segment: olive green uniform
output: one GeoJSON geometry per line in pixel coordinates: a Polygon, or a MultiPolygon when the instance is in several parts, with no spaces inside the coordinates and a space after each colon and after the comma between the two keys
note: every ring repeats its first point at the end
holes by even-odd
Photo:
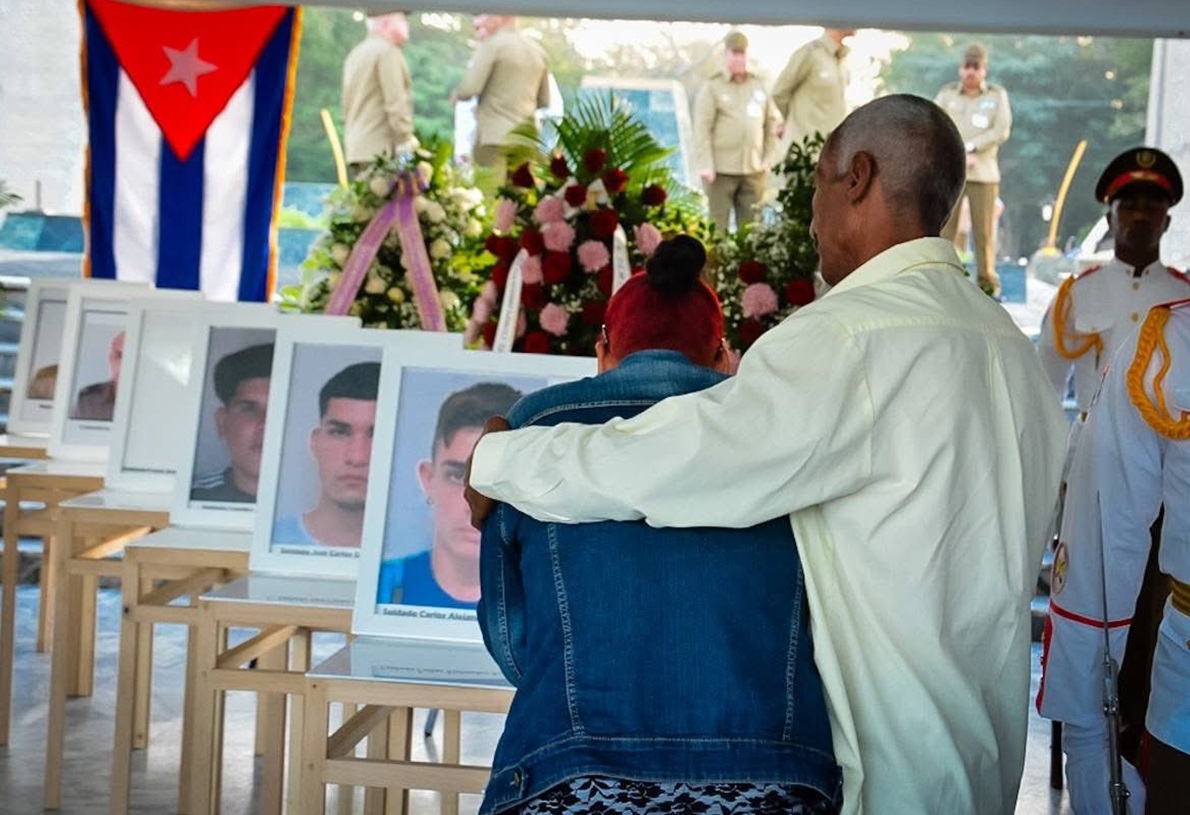
{"type": "Polygon", "coordinates": [[[713,169],[716,177],[707,187],[711,217],[719,230],[727,230],[730,213],[734,208],[737,226],[754,219],[756,206],[764,195],[766,176],[776,144],[775,132],[780,121],[780,113],[760,79],[749,71],[740,82],[734,81],[726,72],[720,72],[709,79],[699,90],[694,106],[695,165],[700,171],[713,169]]]}
{"type": "Polygon", "coordinates": [[[850,78],[845,61],[849,49],[824,36],[795,51],[775,82],[772,93],[773,100],[784,117],[785,128],[780,155],[784,156],[790,144],[802,142],[805,137],[818,132],[827,137],[848,115],[844,92],[850,78]]]}
{"type": "Polygon", "coordinates": [[[342,101],[345,124],[344,136],[346,161],[357,171],[363,168],[381,153],[393,154],[409,145],[413,138],[413,94],[411,77],[401,48],[378,34],[370,34],[349,53],[344,64],[342,101]]]}
{"type": "Polygon", "coordinates": [[[962,83],[955,82],[942,87],[934,101],[948,113],[957,126],[971,161],[964,190],[943,231],[943,237],[953,240],[957,231],[960,207],[964,196],[969,203],[978,277],[981,287],[999,295],[1000,283],[994,264],[995,203],[999,193],[998,147],[1008,139],[1011,130],[1012,116],[1007,94],[1002,87],[985,82],[977,94],[969,96],[963,92],[962,83]]]}

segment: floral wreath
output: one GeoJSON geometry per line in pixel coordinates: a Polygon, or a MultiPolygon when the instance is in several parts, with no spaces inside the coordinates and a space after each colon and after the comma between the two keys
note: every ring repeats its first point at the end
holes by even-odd
{"type": "MultiPolygon", "coordinates": [[[[301,283],[282,289],[282,308],[310,312],[326,312],[354,253],[380,214],[403,194],[413,196],[409,202],[424,243],[424,256],[437,298],[437,311],[446,330],[463,331],[469,310],[484,281],[483,270],[489,258],[483,250],[482,238],[487,228],[488,214],[481,191],[464,180],[450,162],[451,145],[434,137],[409,153],[379,156],[353,181],[328,195],[329,230],[316,240],[302,266],[301,283]]],[[[424,300],[419,310],[417,282],[409,270],[417,266],[403,249],[400,223],[376,236],[379,245],[355,292],[337,295],[349,298],[345,313],[359,317],[365,327],[424,329],[422,312],[427,310],[424,300]]]]}
{"type": "Polygon", "coordinates": [[[644,124],[609,95],[585,99],[556,125],[556,143],[548,148],[525,130],[515,132],[521,146],[509,149],[515,168],[496,201],[492,230],[484,244],[493,259],[489,279],[475,304],[467,337],[499,350],[592,356],[608,299],[620,282],[639,270],[668,232],[705,233],[706,227],[692,194],[676,189],[664,161],[672,150],[657,143],[644,124]]]}

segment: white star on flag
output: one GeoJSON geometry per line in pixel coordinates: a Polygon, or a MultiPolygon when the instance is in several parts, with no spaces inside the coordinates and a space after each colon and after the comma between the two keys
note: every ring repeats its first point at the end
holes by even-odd
{"type": "Polygon", "coordinates": [[[183,83],[192,97],[197,97],[197,81],[200,76],[217,70],[217,66],[201,59],[198,55],[198,45],[196,37],[184,50],[178,50],[163,45],[163,49],[170,62],[169,70],[161,80],[159,84],[163,86],[174,83],[183,83]]]}

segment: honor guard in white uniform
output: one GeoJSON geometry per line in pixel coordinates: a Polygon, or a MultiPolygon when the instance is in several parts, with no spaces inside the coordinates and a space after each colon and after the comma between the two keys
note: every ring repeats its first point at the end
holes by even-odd
{"type": "Polygon", "coordinates": [[[1182,198],[1183,182],[1171,157],[1154,148],[1135,148],[1118,155],[1104,170],[1096,186],[1096,197],[1110,208],[1106,216],[1115,239],[1114,258],[1101,266],[1093,266],[1063,281],[1043,318],[1038,346],[1042,362],[1060,400],[1065,397],[1073,369],[1075,398],[1079,410],[1085,413],[1098,386],[1104,368],[1121,343],[1129,337],[1153,305],[1190,296],[1190,280],[1182,273],[1159,263],[1159,243],[1169,224],[1168,210],[1182,198]]]}
{"type": "Polygon", "coordinates": [[[1105,619],[1114,659],[1121,659],[1151,546],[1150,528],[1164,504],[1159,565],[1174,587],[1165,607],[1152,668],[1152,693],[1145,722],[1147,733],[1147,810],[1144,786],[1126,764],[1125,780],[1133,794],[1129,811],[1151,815],[1184,814],[1190,803],[1190,299],[1152,308],[1138,333],[1123,346],[1108,371],[1079,440],[1069,478],[1066,506],[1055,563],[1042,684],[1037,701],[1040,714],[1066,723],[1064,743],[1071,800],[1076,815],[1109,815],[1108,726],[1104,713],[1103,655],[1105,619]]]}

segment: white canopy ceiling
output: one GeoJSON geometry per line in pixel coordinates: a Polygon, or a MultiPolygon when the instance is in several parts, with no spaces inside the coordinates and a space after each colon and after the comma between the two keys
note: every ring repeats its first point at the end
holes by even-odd
{"type": "MultiPolygon", "coordinates": [[[[829,25],[839,27],[870,27],[912,30],[1015,32],[1190,38],[1190,0],[851,0],[743,0],[733,3],[728,0],[499,0],[431,0],[355,2],[351,0],[321,0],[318,4],[353,8],[388,5],[421,11],[494,12],[541,16],[705,21],[732,23],[829,25]]],[[[191,0],[190,5],[252,5],[269,0],[191,0]]],[[[182,5],[176,0],[148,0],[160,5],[182,5]]]]}

